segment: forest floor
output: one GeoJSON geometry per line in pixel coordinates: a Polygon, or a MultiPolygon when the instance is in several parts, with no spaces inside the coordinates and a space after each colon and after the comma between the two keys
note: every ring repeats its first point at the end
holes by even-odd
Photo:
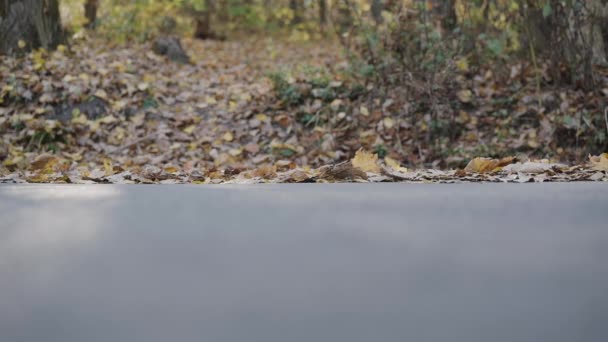
{"type": "Polygon", "coordinates": [[[517,182],[587,180],[608,181],[608,143],[608,117],[604,126],[603,97],[573,89],[553,89],[540,95],[530,83],[513,85],[525,71],[525,66],[512,66],[508,82],[483,70],[475,75],[463,69],[455,102],[458,109],[444,125],[449,139],[421,140],[436,123],[422,114],[421,120],[406,119],[400,111],[408,105],[395,92],[386,94],[380,99],[362,95],[373,90],[374,84],[353,82],[349,77],[349,65],[338,43],[332,41],[292,42],[267,37],[225,42],[184,40],[184,46],[193,63],[176,64],[152,53],[148,44],[113,46],[88,38],[50,53],[37,51],[20,58],[1,58],[0,66],[0,182],[117,183],[231,183],[347,181],[402,181],[425,182],[491,181],[517,182]]]}

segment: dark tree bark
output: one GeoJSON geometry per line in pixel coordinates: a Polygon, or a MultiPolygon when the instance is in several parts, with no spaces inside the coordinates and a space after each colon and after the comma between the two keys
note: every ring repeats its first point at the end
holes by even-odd
{"type": "Polygon", "coordinates": [[[289,1],[289,5],[290,9],[293,11],[293,17],[291,23],[292,25],[301,23],[302,21],[302,16],[303,4],[301,0],[291,0],[289,1]]]}
{"type": "Polygon", "coordinates": [[[383,21],[382,12],[384,9],[384,5],[382,0],[371,0],[371,4],[370,8],[372,16],[376,24],[381,24],[383,21]]]}
{"type": "Polygon", "coordinates": [[[198,39],[211,39],[215,36],[212,30],[211,25],[211,14],[209,10],[205,10],[204,12],[200,14],[195,17],[195,30],[194,37],[198,39]]]}
{"type": "Polygon", "coordinates": [[[319,18],[319,23],[322,27],[327,25],[327,15],[328,11],[327,0],[318,0],[319,18]]]}
{"type": "Polygon", "coordinates": [[[94,29],[95,27],[97,18],[98,0],[86,0],[84,7],[85,11],[85,16],[88,21],[86,25],[87,29],[94,29]]]}
{"type": "Polygon", "coordinates": [[[456,6],[456,0],[446,0],[441,3],[440,7],[441,17],[442,17],[441,24],[444,31],[449,32],[453,31],[456,27],[458,23],[457,21],[456,6]]]}
{"type": "Polygon", "coordinates": [[[204,10],[197,10],[190,5],[184,6],[181,10],[181,12],[193,18],[195,26],[194,35],[195,38],[204,40],[209,39],[217,39],[222,40],[226,38],[221,35],[217,34],[212,27],[212,19],[216,13],[216,2],[213,0],[205,0],[205,6],[204,10]]]}
{"type": "Polygon", "coordinates": [[[63,40],[58,0],[0,0],[0,54],[13,54],[28,51],[32,49],[41,47],[50,50],[56,48],[63,40]],[[19,46],[20,41],[26,42],[24,47],[19,46]]]}

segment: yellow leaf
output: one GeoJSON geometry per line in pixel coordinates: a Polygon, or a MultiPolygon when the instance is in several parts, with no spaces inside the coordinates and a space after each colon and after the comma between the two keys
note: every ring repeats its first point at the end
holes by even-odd
{"type": "Polygon", "coordinates": [[[399,162],[389,157],[385,157],[384,160],[385,164],[394,170],[400,172],[404,173],[408,172],[408,169],[404,167],[401,166],[399,162]]]}
{"type": "Polygon", "coordinates": [[[261,122],[263,122],[267,120],[268,118],[268,116],[264,114],[258,114],[254,117],[261,122]]]}
{"type": "Polygon", "coordinates": [[[108,115],[98,120],[100,122],[98,123],[109,124],[114,123],[118,121],[118,119],[112,115],[108,115]]]}
{"type": "Polygon", "coordinates": [[[383,121],[384,125],[385,128],[390,129],[393,127],[394,127],[395,123],[393,119],[389,117],[385,117],[383,121]]]}
{"type": "Polygon", "coordinates": [[[114,170],[113,168],[112,161],[111,160],[106,158],[106,159],[103,160],[104,168],[104,173],[106,177],[114,174],[114,170]]]}
{"type": "Polygon", "coordinates": [[[35,171],[42,171],[45,173],[51,173],[53,168],[59,161],[57,157],[53,155],[47,154],[42,154],[35,159],[30,165],[30,170],[35,171]]]}
{"type": "Polygon", "coordinates": [[[173,166],[168,166],[164,168],[165,172],[174,174],[177,173],[178,173],[179,169],[177,167],[173,166]]]}
{"type": "Polygon", "coordinates": [[[361,115],[366,117],[370,115],[368,108],[364,106],[361,106],[359,110],[361,115]]]}
{"type": "Polygon", "coordinates": [[[235,112],[238,107],[238,106],[237,102],[233,101],[230,101],[229,104],[229,109],[227,109],[231,112],[235,112]]]}
{"type": "Polygon", "coordinates": [[[365,172],[380,173],[380,168],[377,163],[378,159],[377,155],[367,152],[361,149],[356,152],[355,156],[351,161],[353,166],[365,172]]]}
{"type": "Polygon", "coordinates": [[[503,158],[499,160],[498,159],[484,158],[478,157],[471,160],[464,170],[468,172],[475,173],[484,173],[496,171],[500,171],[501,168],[514,162],[515,158],[513,157],[509,157],[503,158]]]}
{"type": "Polygon", "coordinates": [[[598,156],[589,156],[590,162],[594,170],[603,171],[608,171],[608,153],[604,153],[598,156]]]}
{"type": "Polygon", "coordinates": [[[223,139],[228,142],[229,142],[233,141],[234,137],[232,133],[230,131],[226,132],[223,136],[223,139]]]}
{"type": "Polygon", "coordinates": [[[21,49],[25,48],[27,44],[26,43],[25,41],[21,40],[19,40],[18,43],[18,47],[21,49]]]}
{"type": "Polygon", "coordinates": [[[189,135],[191,135],[194,131],[196,129],[196,125],[191,125],[187,126],[187,127],[183,129],[183,132],[189,135]]]}
{"type": "Polygon", "coordinates": [[[243,150],[242,148],[234,148],[236,149],[231,149],[227,152],[234,157],[238,156],[242,154],[243,150]]]}
{"type": "Polygon", "coordinates": [[[75,124],[79,124],[86,125],[90,123],[86,116],[85,115],[81,115],[77,117],[72,119],[71,122],[75,124]]]}
{"type": "Polygon", "coordinates": [[[468,72],[469,70],[469,65],[468,60],[466,57],[462,57],[464,58],[461,58],[456,61],[456,68],[462,72],[468,72]]]}
{"type": "Polygon", "coordinates": [[[472,99],[473,94],[471,90],[466,89],[458,92],[457,95],[460,101],[464,103],[469,103],[473,100],[472,99]]]}
{"type": "Polygon", "coordinates": [[[109,99],[108,98],[108,96],[104,89],[98,89],[94,94],[95,96],[105,100],[109,99]]]}

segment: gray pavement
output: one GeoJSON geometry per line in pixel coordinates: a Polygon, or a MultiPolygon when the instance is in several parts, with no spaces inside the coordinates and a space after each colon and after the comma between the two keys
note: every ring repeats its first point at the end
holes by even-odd
{"type": "Polygon", "coordinates": [[[11,186],[0,186],[0,341],[88,342],[191,341],[216,342],[390,342],[608,342],[608,184],[572,183],[566,184],[464,184],[442,185],[400,184],[332,184],[236,186],[11,186]]]}

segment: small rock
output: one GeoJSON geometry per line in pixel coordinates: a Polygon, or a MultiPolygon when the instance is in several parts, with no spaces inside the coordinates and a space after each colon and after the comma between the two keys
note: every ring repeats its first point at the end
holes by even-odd
{"type": "Polygon", "coordinates": [[[179,39],[175,37],[167,36],[169,37],[163,37],[157,38],[153,44],[152,49],[153,52],[159,55],[166,56],[171,60],[175,62],[186,64],[190,63],[190,59],[184,50],[179,39]]]}

